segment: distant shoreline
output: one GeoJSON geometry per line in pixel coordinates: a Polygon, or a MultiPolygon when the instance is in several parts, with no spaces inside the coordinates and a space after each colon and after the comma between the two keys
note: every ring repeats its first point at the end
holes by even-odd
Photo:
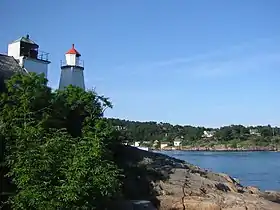
{"type": "Polygon", "coordinates": [[[166,151],[181,151],[198,152],[235,152],[280,152],[279,148],[267,148],[263,147],[245,148],[207,148],[203,147],[185,148],[181,148],[169,147],[167,148],[157,149],[153,149],[151,150],[166,151]]]}
{"type": "Polygon", "coordinates": [[[242,150],[195,150],[179,149],[163,149],[159,150],[155,149],[151,149],[151,150],[158,151],[180,151],[195,152],[280,152],[279,150],[248,150],[250,149],[244,150],[246,149],[242,150]]]}

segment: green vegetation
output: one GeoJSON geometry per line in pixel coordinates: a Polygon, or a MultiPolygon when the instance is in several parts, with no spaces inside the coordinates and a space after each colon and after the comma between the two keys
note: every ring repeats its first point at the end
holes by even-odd
{"type": "MultiPolygon", "coordinates": [[[[31,74],[27,75],[17,74],[7,81],[5,90],[0,95],[0,121],[1,169],[5,166],[8,170],[7,176],[11,178],[12,182],[16,187],[13,195],[9,197],[8,202],[13,209],[104,209],[112,200],[122,197],[129,197],[135,189],[130,190],[122,183],[128,175],[139,176],[139,168],[126,165],[122,163],[121,154],[125,154],[124,150],[120,152],[116,148],[123,148],[119,143],[139,141],[145,146],[152,146],[155,140],[167,142],[171,145],[174,139],[181,139],[183,145],[203,146],[227,145],[233,148],[240,147],[278,145],[280,141],[280,129],[269,126],[247,127],[240,125],[235,125],[214,129],[200,127],[173,125],[167,123],[145,122],[135,122],[116,119],[108,119],[103,116],[104,110],[113,106],[106,97],[100,96],[95,91],[85,91],[79,88],[70,86],[63,90],[52,91],[47,85],[47,80],[41,75],[31,74]]],[[[128,154],[131,159],[133,154],[128,154]]],[[[129,184],[132,180],[126,180],[129,184]]]]}
{"type": "Polygon", "coordinates": [[[235,125],[225,126],[217,129],[200,127],[173,125],[167,123],[147,122],[137,122],[111,118],[107,120],[120,131],[124,141],[131,143],[135,141],[145,142],[143,143],[151,142],[150,144],[156,140],[163,142],[168,142],[172,143],[175,138],[182,140],[182,146],[203,146],[212,147],[216,145],[226,145],[233,148],[244,147],[244,148],[258,146],[274,146],[280,144],[280,128],[268,126],[254,126],[247,127],[240,125],[235,125]],[[206,131],[208,135],[204,135],[206,131]]]}
{"type": "Polygon", "coordinates": [[[85,91],[79,88],[71,86],[62,91],[52,91],[47,85],[47,81],[43,76],[34,74],[27,75],[16,74],[6,84],[6,91],[0,96],[0,130],[1,150],[5,152],[5,162],[9,170],[8,174],[17,188],[14,196],[10,196],[9,202],[13,209],[104,209],[110,200],[120,195],[120,172],[113,160],[111,149],[115,144],[117,138],[115,130],[103,117],[104,110],[112,106],[108,99],[98,95],[93,91],[85,91]]]}

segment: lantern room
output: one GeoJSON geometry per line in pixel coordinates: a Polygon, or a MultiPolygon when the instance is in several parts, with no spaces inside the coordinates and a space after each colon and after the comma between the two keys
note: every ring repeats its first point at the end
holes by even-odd
{"type": "Polygon", "coordinates": [[[72,43],[72,48],[66,52],[65,57],[65,61],[62,61],[61,64],[62,68],[64,66],[74,66],[78,67],[83,68],[83,62],[84,61],[80,60],[81,54],[75,49],[75,45],[73,44],[72,43]]]}
{"type": "Polygon", "coordinates": [[[12,42],[8,47],[8,54],[9,56],[13,56],[15,59],[19,59],[20,57],[24,57],[38,60],[47,61],[48,61],[48,53],[40,51],[39,53],[39,45],[30,39],[29,35],[24,36],[26,37],[22,37],[12,42]]]}
{"type": "Polygon", "coordinates": [[[28,72],[34,72],[39,74],[43,73],[47,78],[48,70],[48,64],[50,63],[48,55],[50,55],[48,53],[41,51],[39,51],[39,45],[30,39],[29,35],[24,36],[26,37],[22,37],[14,41],[8,45],[8,56],[12,56],[13,58],[17,60],[21,67],[25,68],[28,72]]]}

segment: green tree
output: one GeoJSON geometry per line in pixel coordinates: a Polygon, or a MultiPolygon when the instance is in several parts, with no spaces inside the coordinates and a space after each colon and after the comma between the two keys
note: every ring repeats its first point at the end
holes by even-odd
{"type": "Polygon", "coordinates": [[[266,126],[261,127],[260,131],[261,135],[261,136],[266,137],[272,137],[273,135],[273,131],[270,125],[266,126]]]}
{"type": "Polygon", "coordinates": [[[9,173],[17,187],[17,192],[9,201],[14,209],[103,209],[109,201],[117,195],[120,189],[119,178],[120,172],[114,164],[109,149],[114,141],[114,131],[103,117],[103,113],[106,108],[112,106],[108,99],[91,91],[84,91],[79,88],[70,86],[64,90],[52,92],[43,76],[34,74],[26,75],[19,74],[12,77],[6,84],[7,91],[1,95],[1,110],[0,121],[2,125],[0,132],[6,143],[6,162],[10,169],[9,173]]]}

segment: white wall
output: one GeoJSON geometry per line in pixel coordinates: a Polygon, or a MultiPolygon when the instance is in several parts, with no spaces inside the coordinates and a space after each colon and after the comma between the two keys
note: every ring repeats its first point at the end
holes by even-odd
{"type": "Polygon", "coordinates": [[[134,146],[137,147],[141,146],[140,145],[140,142],[134,142],[134,146]]]}
{"type": "Polygon", "coordinates": [[[8,45],[8,56],[12,56],[16,59],[19,59],[20,55],[20,42],[14,42],[16,43],[12,43],[8,45]]]}
{"type": "Polygon", "coordinates": [[[79,56],[78,58],[76,54],[66,54],[65,57],[67,66],[68,65],[70,65],[75,66],[75,65],[79,66],[79,56]]]}
{"type": "Polygon", "coordinates": [[[48,73],[48,64],[50,63],[34,59],[28,58],[24,58],[23,61],[23,67],[29,72],[34,72],[38,74],[44,73],[44,74],[47,79],[48,73]]]}
{"type": "Polygon", "coordinates": [[[181,145],[181,141],[174,141],[174,146],[180,146],[181,145]]]}
{"type": "Polygon", "coordinates": [[[168,144],[166,143],[162,143],[160,146],[161,150],[162,149],[168,146],[168,144]]]}
{"type": "Polygon", "coordinates": [[[60,81],[59,85],[59,89],[62,89],[70,85],[70,84],[74,86],[81,87],[79,88],[85,89],[84,78],[83,70],[79,68],[73,67],[66,67],[68,68],[63,68],[61,71],[60,81]]]}

